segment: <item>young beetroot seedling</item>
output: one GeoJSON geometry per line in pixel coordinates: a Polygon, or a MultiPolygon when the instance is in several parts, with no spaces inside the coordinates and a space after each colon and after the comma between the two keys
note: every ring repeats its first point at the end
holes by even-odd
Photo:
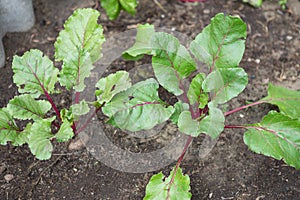
{"type": "Polygon", "coordinates": [[[55,68],[51,60],[38,50],[32,50],[26,53],[21,57],[15,56],[13,62],[14,82],[18,87],[19,95],[13,98],[6,107],[0,110],[0,143],[4,145],[9,142],[17,146],[27,143],[32,153],[39,159],[49,159],[53,150],[52,141],[66,142],[86,128],[91,119],[96,113],[101,111],[109,118],[107,122],[119,128],[134,131],[150,129],[163,122],[168,120],[177,125],[180,131],[189,136],[182,152],[175,166],[167,178],[161,173],[153,175],[147,186],[145,199],[191,199],[189,175],[183,175],[180,165],[193,139],[201,134],[206,134],[216,139],[225,128],[243,128],[247,130],[244,136],[244,141],[252,151],[284,161],[291,166],[300,169],[300,102],[300,92],[287,89],[269,84],[268,96],[256,102],[228,111],[223,111],[220,107],[241,93],[245,88],[248,81],[247,74],[242,68],[238,67],[244,53],[246,34],[246,25],[240,18],[218,14],[212,19],[210,24],[191,42],[189,48],[194,57],[208,66],[208,73],[198,72],[196,62],[187,49],[172,35],[161,32],[155,32],[154,27],[148,24],[139,26],[134,46],[123,53],[124,58],[137,60],[145,54],[152,56],[152,65],[155,77],[133,84],[127,71],[119,71],[101,79],[96,83],[95,102],[88,102],[81,100],[80,95],[85,88],[84,79],[89,77],[95,63],[101,56],[101,49],[104,38],[101,25],[97,24],[99,13],[92,9],[79,9],[67,20],[55,43],[55,59],[63,63],[61,71],[55,68]],[[258,124],[238,125],[225,124],[225,117],[248,107],[263,103],[268,103],[277,105],[280,111],[270,111],[258,124]],[[55,103],[50,95],[59,92],[55,86],[57,82],[63,87],[74,90],[75,94],[74,102],[70,107],[59,110],[55,103]],[[173,106],[159,98],[158,89],[161,86],[179,99],[173,106]],[[89,112],[89,104],[95,106],[95,112],[80,128],[77,123],[78,119],[89,112]],[[25,127],[18,127],[17,119],[29,121],[25,127]],[[187,89],[184,83],[190,79],[191,81],[187,89]],[[54,117],[50,113],[51,107],[54,112],[54,117]],[[38,100],[43,95],[45,100],[38,100]]]}

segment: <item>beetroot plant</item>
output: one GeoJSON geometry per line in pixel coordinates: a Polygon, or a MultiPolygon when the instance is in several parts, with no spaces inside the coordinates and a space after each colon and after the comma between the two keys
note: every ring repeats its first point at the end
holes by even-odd
{"type": "Polygon", "coordinates": [[[53,150],[52,141],[64,142],[68,141],[84,130],[87,124],[81,126],[77,123],[80,117],[86,115],[93,105],[95,113],[101,112],[108,117],[107,123],[124,130],[135,131],[150,129],[161,123],[169,121],[177,125],[179,130],[188,136],[184,149],[169,176],[165,177],[161,172],[152,176],[146,188],[145,200],[152,199],[191,199],[189,176],[183,174],[180,165],[192,141],[201,134],[206,134],[216,139],[225,128],[240,128],[245,129],[244,142],[254,152],[282,160],[291,166],[300,169],[300,92],[269,84],[267,96],[260,100],[232,110],[224,110],[223,105],[240,94],[245,88],[248,81],[247,73],[239,65],[245,49],[246,25],[239,17],[227,16],[221,13],[212,18],[210,23],[190,44],[188,49],[182,45],[176,37],[163,32],[156,32],[153,26],[148,24],[139,26],[135,44],[123,54],[124,58],[138,60],[144,55],[151,55],[155,78],[150,78],[133,84],[127,71],[119,71],[100,79],[95,86],[96,101],[92,102],[81,100],[81,94],[85,87],[85,79],[89,77],[96,61],[101,58],[101,49],[104,38],[101,25],[97,24],[99,13],[92,9],[79,9],[67,20],[55,43],[55,59],[62,62],[61,70],[55,67],[52,61],[39,50],[30,50],[22,56],[14,56],[12,68],[14,73],[13,80],[18,88],[19,94],[9,101],[8,105],[0,110],[0,143],[5,146],[8,142],[17,147],[27,143],[33,155],[42,160],[49,159],[53,150]],[[263,103],[269,103],[277,106],[279,111],[270,111],[259,123],[235,125],[225,124],[225,117],[248,107],[263,103]],[[61,109],[57,106],[52,97],[53,93],[57,95],[62,87],[75,93],[74,101],[70,107],[61,109]],[[179,99],[173,104],[162,100],[157,92],[160,86],[179,99]],[[208,70],[198,68],[196,60],[206,64],[208,70]]]}

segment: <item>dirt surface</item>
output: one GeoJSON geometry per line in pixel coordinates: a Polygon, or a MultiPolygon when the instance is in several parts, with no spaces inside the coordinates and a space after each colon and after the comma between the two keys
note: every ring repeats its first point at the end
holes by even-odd
{"type": "MultiPolygon", "coordinates": [[[[282,11],[275,2],[266,2],[262,8],[256,9],[236,1],[218,1],[209,0],[204,3],[194,4],[184,4],[173,1],[160,1],[166,12],[161,9],[151,0],[142,0],[139,5],[137,15],[133,16],[122,13],[117,21],[109,21],[101,9],[102,15],[100,20],[106,36],[116,34],[135,26],[139,23],[152,23],[156,26],[175,30],[194,38],[209,22],[210,18],[220,12],[233,15],[239,15],[248,25],[248,36],[246,44],[246,51],[241,65],[249,75],[249,83],[243,94],[231,101],[231,105],[228,109],[243,105],[248,101],[255,101],[266,95],[266,88],[269,81],[273,83],[300,90],[300,64],[299,60],[300,48],[300,21],[294,10],[282,11]]],[[[0,146],[0,199],[111,199],[115,200],[128,199],[142,199],[147,183],[153,172],[139,174],[125,173],[109,168],[97,160],[85,149],[74,151],[68,150],[67,144],[55,144],[55,151],[50,161],[39,161],[34,158],[27,147],[0,146]]],[[[190,175],[193,199],[245,199],[267,200],[282,199],[296,200],[300,198],[300,172],[286,165],[282,162],[250,152],[243,142],[243,130],[225,130],[221,135],[212,151],[205,158],[199,159],[197,147],[201,143],[201,138],[194,141],[182,165],[183,171],[190,175]]],[[[0,107],[5,106],[10,99],[17,94],[17,90],[12,81],[11,65],[13,54],[21,55],[26,51],[32,48],[37,48],[53,59],[54,50],[53,43],[65,20],[77,8],[95,6],[95,1],[89,0],[84,1],[70,0],[33,0],[36,17],[36,25],[27,33],[8,33],[4,38],[4,45],[7,57],[6,66],[0,69],[0,107]]],[[[272,107],[268,105],[260,105],[238,113],[228,117],[226,123],[232,125],[237,124],[258,122],[272,107]]],[[[70,97],[66,92],[64,99],[56,98],[57,103],[68,104],[70,97]]],[[[162,169],[164,173],[169,173],[173,164],[162,169]]]]}

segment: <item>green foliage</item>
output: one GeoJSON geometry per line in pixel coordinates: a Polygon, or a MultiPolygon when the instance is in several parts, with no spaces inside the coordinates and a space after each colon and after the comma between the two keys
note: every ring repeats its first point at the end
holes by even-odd
{"type": "Polygon", "coordinates": [[[101,51],[102,44],[105,40],[104,38],[102,26],[96,23],[100,14],[100,13],[92,9],[84,9],[80,10],[76,10],[73,14],[66,22],[64,25],[65,29],[60,32],[58,37],[54,45],[55,47],[55,57],[57,61],[63,61],[63,64],[59,79],[60,84],[67,87],[67,89],[73,89],[78,92],[81,92],[85,88],[84,81],[85,78],[90,76],[90,71],[94,68],[93,64],[102,56],[101,51]]]}
{"type": "Polygon", "coordinates": [[[171,171],[170,175],[166,178],[161,172],[157,174],[152,176],[146,188],[146,194],[144,198],[144,200],[161,200],[165,199],[172,200],[187,200],[191,198],[190,187],[190,181],[189,176],[185,175],[183,175],[182,171],[183,170],[179,167],[174,175],[175,168],[171,171]]]}
{"type": "MultiPolygon", "coordinates": [[[[261,7],[263,2],[263,0],[243,0],[244,3],[247,3],[251,5],[252,6],[257,7],[261,7]]],[[[286,9],[286,5],[288,1],[289,0],[278,0],[278,4],[280,5],[283,10],[286,9]]]]}
{"type": "Polygon", "coordinates": [[[109,17],[110,20],[115,20],[119,15],[121,10],[123,10],[132,15],[135,15],[137,4],[138,6],[137,0],[100,0],[101,6],[105,9],[106,13],[109,17]]]}
{"type": "Polygon", "coordinates": [[[69,109],[58,110],[50,95],[50,94],[59,92],[55,89],[55,85],[59,79],[60,84],[68,89],[73,89],[77,92],[84,90],[84,79],[90,75],[90,71],[93,67],[93,63],[97,61],[101,56],[101,49],[104,38],[102,31],[102,26],[97,23],[99,12],[92,9],[79,9],[65,22],[65,29],[61,31],[55,44],[55,56],[57,61],[62,61],[63,65],[61,71],[54,67],[52,61],[39,50],[31,50],[27,52],[22,56],[14,56],[12,67],[14,73],[13,80],[17,86],[18,90],[21,95],[16,96],[8,103],[7,107],[0,109],[0,144],[6,145],[9,142],[16,146],[22,145],[27,143],[33,155],[42,160],[49,159],[53,150],[52,140],[56,139],[59,142],[65,142],[71,139],[76,132],[75,122],[83,115],[89,112],[89,107],[87,102],[83,101],[71,105],[69,109]],[[19,128],[17,124],[17,120],[24,120],[29,121],[25,128],[19,128]],[[51,108],[55,111],[56,116],[51,116],[50,112],[51,108]],[[48,100],[37,100],[42,95],[48,100]]]}
{"type": "Polygon", "coordinates": [[[283,159],[287,164],[296,168],[296,169],[300,169],[300,160],[299,162],[300,154],[300,123],[299,119],[293,119],[281,113],[274,111],[270,111],[263,119],[260,123],[249,126],[247,131],[244,136],[244,141],[249,147],[252,151],[269,156],[279,160],[283,159]]]}

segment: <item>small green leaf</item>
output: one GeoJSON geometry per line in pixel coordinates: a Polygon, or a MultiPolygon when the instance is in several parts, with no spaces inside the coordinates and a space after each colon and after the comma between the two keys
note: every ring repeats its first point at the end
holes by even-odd
{"type": "Polygon", "coordinates": [[[280,111],[293,118],[300,118],[300,91],[289,90],[289,89],[283,87],[272,85],[274,84],[269,83],[268,92],[268,96],[262,99],[262,101],[265,101],[269,103],[277,105],[279,107],[280,111]]]}
{"type": "Polygon", "coordinates": [[[175,168],[171,171],[170,176],[165,179],[165,177],[161,172],[158,174],[152,176],[146,188],[146,194],[143,200],[167,200],[165,199],[172,200],[190,200],[192,195],[189,191],[190,191],[190,179],[188,175],[183,175],[182,170],[179,166],[174,177],[174,179],[171,183],[172,175],[173,177],[174,173],[175,168]]]}
{"type": "Polygon", "coordinates": [[[142,25],[140,23],[137,27],[137,32],[135,44],[130,48],[123,52],[123,58],[127,59],[128,60],[137,60],[141,58],[145,54],[151,54],[152,48],[151,44],[150,43],[151,39],[155,32],[154,25],[146,24],[142,25]]]}
{"type": "Polygon", "coordinates": [[[120,92],[125,90],[131,87],[131,81],[129,77],[129,73],[125,71],[119,71],[114,74],[111,74],[108,76],[99,80],[96,85],[97,88],[99,88],[95,93],[97,97],[97,99],[101,106],[104,102],[109,102],[114,96],[120,92]]]}
{"type": "Polygon", "coordinates": [[[67,121],[71,123],[75,121],[74,118],[74,116],[72,112],[65,108],[60,111],[60,116],[62,120],[62,122],[63,122],[67,121]]]}
{"type": "Polygon", "coordinates": [[[283,159],[287,164],[296,168],[296,169],[300,169],[300,123],[299,119],[293,119],[281,113],[274,111],[270,111],[263,119],[260,123],[248,126],[248,131],[244,135],[244,141],[246,145],[248,145],[251,150],[257,153],[272,157],[279,160],[283,159]]]}
{"type": "Polygon", "coordinates": [[[75,120],[76,122],[79,118],[79,117],[88,113],[90,109],[86,101],[83,100],[81,101],[77,104],[75,104],[71,105],[70,110],[71,114],[72,112],[73,117],[75,120]]]}
{"type": "Polygon", "coordinates": [[[135,15],[136,11],[137,4],[137,0],[119,0],[120,4],[124,10],[128,13],[132,15],[135,15]]]}
{"type": "Polygon", "coordinates": [[[190,74],[196,70],[196,64],[185,47],[181,45],[178,39],[171,35],[163,32],[158,32],[160,33],[155,33],[152,39],[151,43],[154,56],[152,58],[152,64],[156,78],[163,87],[171,93],[175,94],[177,96],[182,94],[183,92],[180,86],[180,81],[185,78],[189,76],[190,74]]]}
{"type": "Polygon", "coordinates": [[[28,93],[32,94],[36,98],[37,98],[46,91],[50,94],[51,93],[55,92],[54,86],[57,81],[57,77],[59,70],[53,66],[52,62],[47,56],[43,56],[43,53],[39,50],[34,50],[32,49],[24,54],[22,57],[14,56],[12,67],[14,74],[13,79],[14,83],[18,86],[18,91],[21,93],[28,93]]]}
{"type": "Polygon", "coordinates": [[[51,122],[48,120],[39,120],[33,124],[30,130],[30,134],[28,137],[28,144],[31,151],[33,155],[35,155],[38,159],[43,160],[45,160],[50,159],[53,148],[52,144],[50,140],[54,135],[51,132],[51,122]]]}
{"type": "Polygon", "coordinates": [[[244,52],[245,46],[245,39],[247,34],[246,29],[246,25],[240,18],[231,16],[226,16],[222,13],[218,13],[215,17],[211,19],[211,24],[204,28],[203,30],[190,45],[190,49],[196,58],[213,68],[232,68],[238,66],[242,58],[244,52]]]}
{"type": "Polygon", "coordinates": [[[209,74],[202,84],[202,87],[205,92],[213,92],[212,96],[211,97],[211,101],[217,104],[221,104],[226,102],[239,95],[245,88],[248,82],[248,76],[246,72],[241,68],[221,68],[216,70],[209,74]]]}
{"type": "Polygon", "coordinates": [[[8,144],[6,143],[12,141],[13,143],[18,135],[17,131],[19,131],[19,129],[16,124],[11,115],[6,108],[2,108],[1,110],[0,108],[0,143],[1,145],[5,145],[8,144]]]}
{"type": "Polygon", "coordinates": [[[55,43],[55,57],[57,61],[63,61],[63,64],[59,79],[61,85],[65,86],[69,89],[74,88],[75,91],[80,92],[85,88],[84,79],[90,75],[90,71],[94,68],[93,64],[102,56],[101,51],[102,45],[105,40],[104,38],[102,26],[97,23],[98,18],[100,14],[99,12],[93,9],[77,9],[69,18],[66,22],[64,26],[65,29],[60,32],[58,37],[55,43]]]}
{"type": "Polygon", "coordinates": [[[30,134],[32,124],[30,123],[28,123],[23,131],[19,132],[12,142],[12,145],[16,146],[20,146],[26,143],[28,143],[28,138],[30,134]]]}
{"type": "Polygon", "coordinates": [[[219,135],[224,129],[225,118],[223,112],[218,108],[214,107],[212,103],[210,103],[208,104],[209,110],[209,115],[205,117],[200,121],[199,126],[199,132],[201,133],[205,133],[209,135],[214,139],[218,137],[219,135]]]}
{"type": "Polygon", "coordinates": [[[58,142],[65,142],[72,138],[74,135],[73,129],[71,127],[71,123],[67,121],[64,121],[61,126],[59,130],[55,135],[55,139],[56,138],[58,142]]]}
{"type": "Polygon", "coordinates": [[[174,107],[175,111],[174,112],[170,118],[171,121],[175,124],[179,123],[178,122],[178,119],[180,115],[183,111],[185,111],[189,110],[189,105],[187,103],[183,103],[180,101],[179,101],[175,103],[174,107]]]}
{"type": "Polygon", "coordinates": [[[263,0],[243,0],[243,2],[248,3],[253,6],[256,7],[261,7],[263,0]]]}
{"type": "Polygon", "coordinates": [[[131,131],[137,131],[145,129],[150,129],[154,127],[154,126],[163,122],[170,118],[174,111],[174,108],[171,106],[167,106],[160,99],[158,95],[158,91],[159,84],[152,78],[145,81],[139,82],[134,85],[130,88],[125,91],[119,93],[114,96],[111,101],[104,106],[102,110],[104,114],[110,117],[110,123],[122,129],[125,129],[131,131]]]}
{"type": "Polygon", "coordinates": [[[193,119],[192,118],[190,111],[183,111],[180,115],[178,119],[178,127],[181,132],[185,134],[190,135],[194,137],[196,137],[200,134],[199,129],[199,122],[197,120],[193,119]]]}
{"type": "Polygon", "coordinates": [[[48,101],[42,100],[35,100],[31,95],[27,94],[24,95],[16,96],[15,95],[14,99],[10,100],[7,106],[8,109],[11,114],[12,112],[13,117],[19,119],[23,120],[30,119],[37,120],[42,119],[44,118],[46,113],[51,109],[51,105],[48,101]]]}
{"type": "Polygon", "coordinates": [[[115,20],[118,16],[121,10],[121,6],[119,2],[119,0],[100,0],[101,6],[105,9],[106,13],[109,17],[110,20],[115,20]]]}
{"type": "Polygon", "coordinates": [[[191,105],[192,104],[198,103],[199,106],[198,107],[202,109],[207,105],[208,101],[209,98],[208,93],[204,92],[203,93],[202,84],[205,78],[205,74],[203,73],[198,73],[193,79],[190,85],[187,95],[191,105]]]}

